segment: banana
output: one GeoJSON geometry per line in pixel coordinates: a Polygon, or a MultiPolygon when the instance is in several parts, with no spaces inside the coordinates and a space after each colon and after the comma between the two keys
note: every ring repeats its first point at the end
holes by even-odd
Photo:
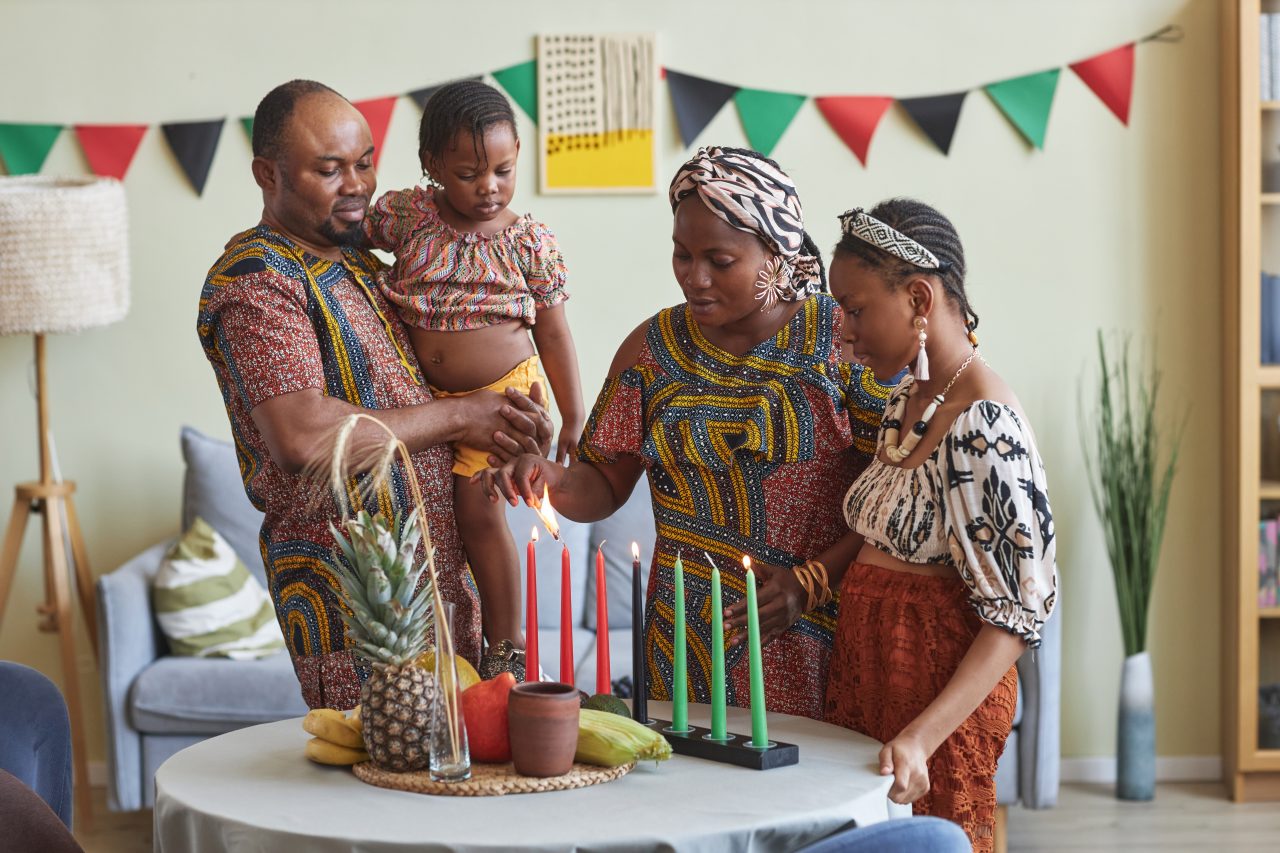
{"type": "Polygon", "coordinates": [[[363,749],[362,733],[353,727],[341,711],[325,708],[311,710],[304,719],[303,724],[304,731],[341,747],[352,749],[363,749]]]}
{"type": "Polygon", "coordinates": [[[312,737],[305,746],[305,754],[308,759],[321,764],[342,766],[349,765],[369,760],[369,754],[362,749],[354,749],[338,745],[319,737],[312,737]]]}

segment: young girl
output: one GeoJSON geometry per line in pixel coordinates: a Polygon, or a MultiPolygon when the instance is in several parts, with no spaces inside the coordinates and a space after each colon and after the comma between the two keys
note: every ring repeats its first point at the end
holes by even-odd
{"type": "Polygon", "coordinates": [[[889,796],[920,814],[943,816],[963,826],[977,851],[991,851],[995,808],[994,772],[1012,723],[1016,700],[1016,661],[1026,647],[1036,647],[1056,601],[1055,537],[1043,465],[1017,397],[980,355],[974,330],[978,324],[964,290],[965,260],[953,223],[934,209],[917,201],[897,199],[845,214],[830,274],[832,294],[844,309],[843,338],[855,357],[883,380],[912,367],[890,396],[878,440],[877,456],[848,491],[843,505],[847,522],[866,542],[839,584],[841,601],[826,700],[826,719],[884,741],[880,772],[896,777],[889,796]]]}
{"type": "MultiPolygon", "coordinates": [[[[446,397],[514,387],[528,393],[544,367],[562,419],[555,460],[562,463],[575,449],[584,419],[575,349],[564,313],[566,271],[555,237],[543,223],[510,211],[519,145],[513,112],[504,94],[478,81],[461,81],[441,86],[426,103],[419,135],[419,161],[432,186],[389,192],[377,200],[365,222],[366,234],[374,246],[395,253],[396,262],[382,289],[407,325],[417,358],[435,396],[446,397]]],[[[491,648],[504,639],[523,649],[517,555],[505,521],[505,506],[489,501],[480,486],[468,483],[472,474],[489,466],[485,452],[457,445],[454,466],[456,519],[480,595],[484,636],[491,648]]]]}

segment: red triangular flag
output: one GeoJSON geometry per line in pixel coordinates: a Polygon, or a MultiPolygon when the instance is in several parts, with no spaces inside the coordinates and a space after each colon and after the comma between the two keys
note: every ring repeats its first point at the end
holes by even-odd
{"type": "Polygon", "coordinates": [[[1127,127],[1132,93],[1134,62],[1134,42],[1070,65],[1072,69],[1127,127]]]}
{"type": "Polygon", "coordinates": [[[352,103],[364,116],[369,126],[374,146],[374,165],[376,169],[380,157],[394,107],[399,96],[388,96],[386,97],[356,102],[352,103]]]}
{"type": "Polygon", "coordinates": [[[75,131],[92,172],[96,175],[123,180],[140,143],[147,129],[148,125],[75,125],[75,131]]]}
{"type": "Polygon", "coordinates": [[[878,96],[828,96],[815,98],[815,103],[834,130],[865,166],[870,142],[878,124],[884,114],[893,103],[894,98],[878,96]]]}

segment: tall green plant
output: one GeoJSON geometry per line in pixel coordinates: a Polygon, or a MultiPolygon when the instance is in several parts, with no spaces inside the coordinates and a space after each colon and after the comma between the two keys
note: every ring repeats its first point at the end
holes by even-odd
{"type": "Polygon", "coordinates": [[[1129,356],[1129,339],[1124,340],[1117,362],[1110,363],[1102,331],[1098,333],[1099,382],[1092,429],[1082,429],[1081,434],[1094,505],[1104,531],[1109,559],[1112,567],[1126,657],[1145,650],[1150,602],[1166,518],[1166,512],[1181,439],[1181,426],[1173,436],[1166,464],[1159,461],[1160,432],[1155,417],[1161,374],[1153,365],[1142,375],[1136,375],[1129,356]]]}

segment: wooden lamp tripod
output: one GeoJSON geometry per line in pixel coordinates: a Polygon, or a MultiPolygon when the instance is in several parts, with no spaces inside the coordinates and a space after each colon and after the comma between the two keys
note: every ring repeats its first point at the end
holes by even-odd
{"type": "Polygon", "coordinates": [[[62,689],[67,702],[73,745],[75,811],[85,823],[92,818],[83,709],[73,627],[71,583],[73,578],[96,664],[98,648],[93,583],[72,497],[76,485],[57,476],[51,449],[45,367],[45,335],[105,325],[122,319],[127,312],[129,275],[126,201],[122,185],[114,179],[33,177],[0,177],[0,334],[34,334],[36,386],[40,481],[18,484],[0,552],[0,625],[17,571],[22,540],[31,514],[41,515],[44,599],[36,608],[41,617],[37,625],[41,631],[58,633],[63,676],[62,689]],[[68,562],[68,542],[75,574],[68,562]]]}

